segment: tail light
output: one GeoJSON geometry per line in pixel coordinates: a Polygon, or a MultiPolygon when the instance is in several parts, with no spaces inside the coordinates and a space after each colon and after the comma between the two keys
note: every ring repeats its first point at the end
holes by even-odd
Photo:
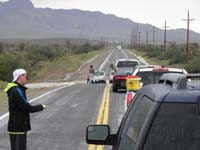
{"type": "Polygon", "coordinates": [[[127,107],[128,107],[132,100],[133,96],[132,92],[128,92],[127,97],[127,107]]]}
{"type": "Polygon", "coordinates": [[[114,79],[121,80],[125,80],[126,78],[126,76],[115,76],[114,79]]]}

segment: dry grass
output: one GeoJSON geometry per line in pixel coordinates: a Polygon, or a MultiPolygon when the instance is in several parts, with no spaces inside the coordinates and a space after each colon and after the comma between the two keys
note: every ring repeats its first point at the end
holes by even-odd
{"type": "MultiPolygon", "coordinates": [[[[37,82],[60,79],[63,79],[67,73],[68,73],[72,72],[76,70],[85,62],[97,55],[100,55],[106,51],[95,51],[93,52],[92,52],[85,54],[76,55],[64,56],[61,58],[51,62],[42,62],[40,69],[35,71],[35,79],[31,81],[37,82]]],[[[6,82],[2,82],[1,80],[0,85],[0,115],[8,111],[8,105],[7,94],[2,91],[4,90],[2,90],[7,84],[6,82]]],[[[32,89],[28,89],[27,91],[27,95],[28,99],[32,99],[43,94],[56,88],[58,87],[48,87],[50,88],[32,89]]]]}
{"type": "Polygon", "coordinates": [[[33,80],[34,81],[46,81],[53,80],[64,79],[66,74],[72,72],[73,72],[79,68],[83,63],[89,60],[95,56],[100,54],[106,51],[95,51],[85,54],[73,55],[63,56],[63,57],[58,59],[51,62],[46,62],[40,65],[43,66],[38,70],[36,70],[35,77],[33,80]]]}
{"type": "Polygon", "coordinates": [[[4,113],[8,111],[8,105],[7,94],[1,90],[0,91],[0,114],[4,113]]]}

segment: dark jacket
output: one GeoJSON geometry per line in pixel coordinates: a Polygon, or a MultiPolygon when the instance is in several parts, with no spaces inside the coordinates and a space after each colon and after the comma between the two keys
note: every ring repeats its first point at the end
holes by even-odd
{"type": "Polygon", "coordinates": [[[29,130],[31,130],[30,120],[30,116],[29,113],[31,113],[43,110],[43,106],[41,105],[37,105],[33,106],[30,104],[29,103],[26,97],[26,87],[19,85],[21,84],[15,83],[9,83],[7,87],[4,91],[7,92],[8,96],[9,112],[8,131],[9,132],[25,132],[29,130]]]}

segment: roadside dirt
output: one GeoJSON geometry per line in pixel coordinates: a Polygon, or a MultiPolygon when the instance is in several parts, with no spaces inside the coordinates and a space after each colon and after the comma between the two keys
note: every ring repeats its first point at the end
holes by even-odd
{"type": "MultiPolygon", "coordinates": [[[[86,80],[88,75],[88,71],[91,64],[92,66],[93,64],[94,68],[99,68],[99,64],[100,64],[104,61],[105,57],[104,55],[108,55],[109,52],[104,53],[106,54],[96,56],[96,57],[92,59],[87,62],[86,62],[79,67],[77,71],[70,73],[67,75],[63,73],[65,72],[59,72],[59,77],[63,77],[67,76],[68,78],[63,79],[59,79],[55,80],[55,79],[51,79],[49,75],[50,73],[47,75],[50,82],[52,80],[52,82],[71,82],[76,80],[78,82],[83,83],[87,83],[86,80]]],[[[43,94],[59,87],[60,86],[48,86],[50,87],[30,88],[27,91],[27,98],[30,100],[43,94]]],[[[6,93],[5,95],[4,93],[2,98],[1,96],[0,111],[0,116],[5,113],[8,112],[8,105],[6,93]]],[[[39,80],[36,81],[39,82],[43,82],[45,81],[39,80]]],[[[62,86],[62,85],[63,84],[59,85],[62,86]]]]}

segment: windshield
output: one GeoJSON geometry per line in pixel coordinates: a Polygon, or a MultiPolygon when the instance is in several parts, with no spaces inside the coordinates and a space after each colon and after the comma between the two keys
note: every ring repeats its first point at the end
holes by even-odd
{"type": "Polygon", "coordinates": [[[132,74],[134,69],[135,68],[122,68],[124,69],[121,68],[117,70],[117,74],[127,74],[125,75],[132,74]]]}
{"type": "Polygon", "coordinates": [[[98,71],[94,73],[96,74],[94,75],[99,76],[103,76],[104,74],[104,72],[98,71]]]}
{"type": "Polygon", "coordinates": [[[134,67],[139,64],[138,63],[137,61],[136,61],[119,61],[117,65],[118,69],[120,67],[134,67]]]}

